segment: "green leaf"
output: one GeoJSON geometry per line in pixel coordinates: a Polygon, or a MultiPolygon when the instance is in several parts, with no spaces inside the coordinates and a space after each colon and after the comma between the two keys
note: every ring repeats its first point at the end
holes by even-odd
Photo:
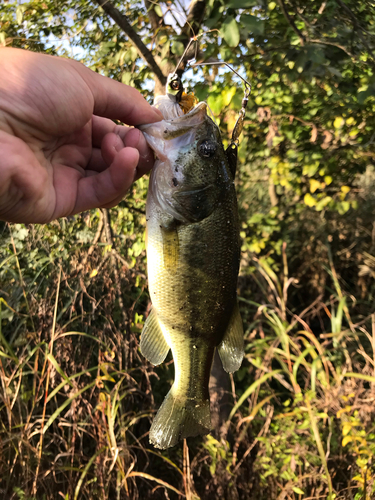
{"type": "Polygon", "coordinates": [[[234,86],[227,88],[222,91],[223,101],[224,106],[228,106],[232,100],[232,99],[236,92],[236,87],[234,86]]]}
{"type": "Polygon", "coordinates": [[[215,115],[219,115],[223,107],[223,98],[222,94],[218,95],[211,94],[207,99],[207,103],[209,107],[214,114],[215,115]]]}
{"type": "Polygon", "coordinates": [[[26,239],[28,235],[29,231],[28,229],[19,224],[14,225],[15,229],[13,233],[14,238],[19,240],[22,241],[26,239]]]}
{"type": "Polygon", "coordinates": [[[126,52],[124,56],[124,61],[128,63],[131,62],[135,62],[138,57],[138,53],[135,47],[131,46],[126,52]]]}
{"type": "Polygon", "coordinates": [[[208,28],[212,28],[216,26],[221,17],[222,17],[224,9],[224,6],[219,7],[221,8],[216,9],[211,12],[210,16],[205,23],[208,28]]]}
{"type": "Polygon", "coordinates": [[[312,207],[316,205],[316,200],[310,193],[306,193],[304,197],[304,202],[307,206],[312,207]]]}
{"type": "Polygon", "coordinates": [[[337,130],[338,129],[342,128],[345,122],[344,118],[340,117],[336,117],[334,121],[334,126],[337,130]]]}
{"type": "Polygon", "coordinates": [[[368,89],[363,91],[359,91],[357,94],[358,102],[361,104],[363,104],[368,97],[373,95],[373,89],[369,88],[368,89]]]}
{"type": "Polygon", "coordinates": [[[56,360],[52,353],[48,353],[46,360],[47,358],[55,368],[56,370],[61,376],[65,381],[68,384],[72,387],[74,387],[73,384],[69,378],[64,372],[59,365],[56,360]]]}
{"type": "Polygon", "coordinates": [[[318,180],[314,179],[310,179],[309,181],[310,185],[310,192],[313,193],[318,189],[320,189],[321,185],[321,184],[318,180]]]}
{"type": "Polygon", "coordinates": [[[243,24],[245,27],[251,34],[256,35],[263,35],[264,33],[265,24],[263,20],[255,16],[247,14],[242,14],[240,19],[243,24]]]}
{"type": "Polygon", "coordinates": [[[132,78],[133,74],[130,72],[126,72],[125,70],[122,74],[121,79],[122,83],[126,85],[130,85],[132,78]]]}
{"type": "Polygon", "coordinates": [[[353,438],[350,436],[345,436],[342,441],[342,446],[345,447],[349,442],[353,441],[353,438]]]}
{"type": "Polygon", "coordinates": [[[230,47],[237,47],[239,43],[240,38],[239,27],[238,29],[238,24],[234,18],[235,17],[229,16],[224,22],[222,26],[222,30],[221,30],[224,39],[230,47]]]}
{"type": "Polygon", "coordinates": [[[346,213],[350,208],[350,203],[347,201],[343,201],[339,203],[338,202],[337,207],[338,213],[342,215],[346,213]]]}
{"type": "Polygon", "coordinates": [[[327,175],[325,176],[324,177],[324,182],[327,184],[325,185],[330,185],[332,183],[333,179],[331,176],[327,175]]]}
{"type": "Polygon", "coordinates": [[[330,196],[326,196],[317,202],[316,207],[315,207],[317,211],[320,211],[328,205],[332,199],[330,196]]]}
{"type": "Polygon", "coordinates": [[[259,2],[256,0],[230,0],[230,1],[226,3],[227,8],[239,9],[243,9],[250,8],[254,6],[258,5],[259,2]]]}
{"type": "Polygon", "coordinates": [[[304,491],[299,488],[300,487],[294,487],[292,488],[294,492],[300,495],[304,495],[304,491]]]}
{"type": "Polygon", "coordinates": [[[23,13],[25,9],[25,7],[23,6],[18,6],[16,10],[16,19],[18,24],[22,24],[23,20],[23,13]]]}
{"type": "Polygon", "coordinates": [[[184,49],[184,45],[182,42],[174,40],[172,43],[172,49],[173,53],[179,56],[181,56],[183,53],[184,49]]]}
{"type": "Polygon", "coordinates": [[[327,68],[330,73],[340,78],[343,78],[343,76],[341,72],[335,68],[331,66],[327,66],[329,67],[327,68]]]}
{"type": "Polygon", "coordinates": [[[318,64],[322,64],[326,61],[325,57],[325,53],[323,49],[320,47],[310,47],[308,51],[309,59],[313,62],[317,63],[318,64]]]}
{"type": "Polygon", "coordinates": [[[226,61],[232,57],[232,49],[225,44],[221,44],[223,45],[220,48],[220,55],[223,61],[226,61]]]}
{"type": "Polygon", "coordinates": [[[160,5],[155,5],[154,8],[155,13],[160,17],[163,17],[163,13],[161,8],[160,5]]]}
{"type": "Polygon", "coordinates": [[[169,51],[170,45],[170,41],[168,41],[163,47],[161,51],[161,55],[160,56],[162,60],[165,59],[169,51]]]}

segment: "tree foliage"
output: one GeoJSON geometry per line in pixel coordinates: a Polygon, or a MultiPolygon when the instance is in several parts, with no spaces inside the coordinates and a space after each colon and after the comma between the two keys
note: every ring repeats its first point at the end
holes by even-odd
{"type": "Polygon", "coordinates": [[[154,92],[161,93],[168,73],[173,70],[192,36],[198,40],[179,68],[186,86],[208,104],[227,144],[241,105],[243,87],[239,78],[224,67],[202,66],[192,68],[186,61],[195,57],[200,62],[219,60],[229,63],[252,84],[243,134],[240,140],[237,187],[242,229],[243,255],[239,291],[246,332],[247,358],[232,382],[240,399],[220,433],[191,442],[190,454],[186,446],[161,454],[148,449],[146,436],[149,418],[173,376],[170,363],[154,371],[138,354],[137,341],[147,310],[144,243],[146,179],[141,179],[110,217],[98,211],[45,226],[0,225],[0,368],[2,372],[0,469],[4,471],[0,486],[5,498],[161,498],[198,497],[229,498],[363,498],[373,494],[375,441],[373,430],[373,339],[370,333],[374,310],[374,175],[375,7],[367,0],[229,0],[170,1],[38,0],[0,3],[0,46],[9,46],[78,59],[95,71],[139,89],[151,101],[154,92]]]}

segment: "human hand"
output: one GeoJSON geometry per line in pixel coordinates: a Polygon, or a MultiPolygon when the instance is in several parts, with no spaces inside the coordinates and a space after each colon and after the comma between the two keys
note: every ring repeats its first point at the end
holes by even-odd
{"type": "Polygon", "coordinates": [[[110,119],[117,119],[129,125],[154,122],[161,119],[160,112],[151,107],[136,89],[97,74],[76,61],[39,54],[18,49],[2,48],[0,55],[0,220],[28,223],[45,223],[60,217],[72,215],[91,208],[112,207],[119,203],[134,180],[152,168],[153,156],[141,132],[136,129],[117,125],[110,119]]]}

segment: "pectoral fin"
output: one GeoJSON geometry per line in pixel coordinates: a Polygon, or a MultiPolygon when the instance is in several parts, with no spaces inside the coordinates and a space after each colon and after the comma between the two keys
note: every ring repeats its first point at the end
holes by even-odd
{"type": "Polygon", "coordinates": [[[236,302],[226,332],[222,341],[217,348],[224,370],[230,373],[234,372],[240,368],[244,354],[244,347],[243,328],[242,321],[238,305],[236,302]]]}
{"type": "Polygon", "coordinates": [[[162,363],[168,354],[170,348],[164,338],[159,322],[156,311],[152,309],[144,325],[141,336],[140,345],[140,349],[143,356],[154,365],[158,365],[162,363]]]}
{"type": "Polygon", "coordinates": [[[214,210],[218,200],[219,190],[212,184],[187,191],[176,191],[173,195],[174,200],[176,203],[175,208],[183,218],[192,223],[198,222],[208,217],[214,210]]]}

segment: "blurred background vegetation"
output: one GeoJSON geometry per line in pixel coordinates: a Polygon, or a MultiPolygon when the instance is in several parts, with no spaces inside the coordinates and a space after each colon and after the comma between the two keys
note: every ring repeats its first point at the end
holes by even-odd
{"type": "MultiPolygon", "coordinates": [[[[195,438],[162,453],[148,444],[150,422],[173,380],[173,360],[153,368],[138,351],[139,336],[150,306],[145,271],[144,231],[147,178],[139,179],[123,202],[109,212],[97,210],[42,226],[0,223],[0,495],[4,500],[151,499],[346,499],[369,499],[375,497],[375,299],[375,175],[374,171],[375,109],[375,5],[367,0],[219,0],[193,1],[189,7],[183,0],[151,1],[84,0],[4,1],[0,4],[0,44],[78,59],[95,71],[136,87],[151,101],[154,88],[159,92],[193,34],[206,33],[199,38],[198,60],[220,59],[231,64],[253,84],[240,146],[237,185],[241,221],[242,257],[238,291],[245,332],[246,353],[242,368],[230,378],[226,395],[214,388],[215,403],[226,401],[227,413],[208,437],[195,438]]],[[[243,91],[240,80],[229,71],[207,66],[185,72],[184,81],[200,100],[206,99],[227,143],[240,108],[243,91]]]]}

